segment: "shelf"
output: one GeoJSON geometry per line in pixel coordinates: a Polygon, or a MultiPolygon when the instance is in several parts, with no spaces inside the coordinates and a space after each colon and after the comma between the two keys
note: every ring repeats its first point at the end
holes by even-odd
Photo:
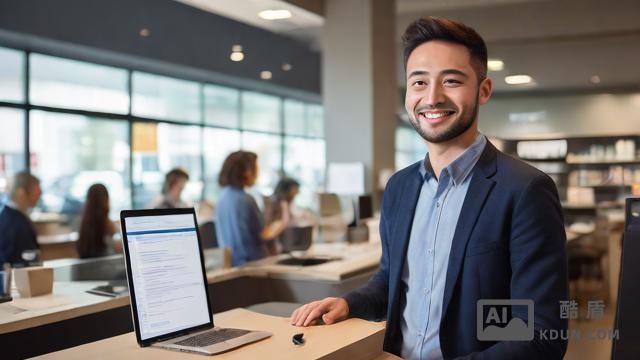
{"type": "Polygon", "coordinates": [[[604,160],[588,161],[567,160],[566,163],[570,165],[615,165],[636,164],[640,164],[640,159],[628,160],[610,160],[602,159],[604,160]]]}
{"type": "Polygon", "coordinates": [[[595,209],[597,208],[597,204],[593,203],[594,204],[574,204],[570,203],[562,202],[562,208],[567,209],[595,209]]]}
{"type": "Polygon", "coordinates": [[[590,185],[578,184],[576,185],[568,185],[571,186],[580,187],[599,188],[629,188],[633,186],[630,184],[596,184],[590,185]]]}
{"type": "Polygon", "coordinates": [[[564,157],[560,158],[524,158],[520,157],[521,160],[528,162],[562,162],[562,163],[566,162],[566,159],[564,157]]]}

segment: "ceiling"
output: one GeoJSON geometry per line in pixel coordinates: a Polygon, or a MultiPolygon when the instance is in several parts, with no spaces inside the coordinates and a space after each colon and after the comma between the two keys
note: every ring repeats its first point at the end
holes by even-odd
{"type": "MultiPolygon", "coordinates": [[[[484,37],[489,49],[489,57],[504,60],[504,70],[488,74],[494,79],[494,92],[507,94],[518,93],[633,91],[640,91],[640,1],[634,0],[396,0],[397,48],[397,77],[399,87],[404,87],[404,72],[401,53],[400,35],[408,24],[419,17],[429,15],[442,16],[461,21],[473,27],[484,37]],[[534,84],[515,86],[506,84],[503,77],[514,74],[528,74],[534,78],[534,84]],[[599,84],[589,81],[595,74],[600,79],[599,84]]],[[[283,1],[275,0],[178,0],[184,3],[298,39],[321,51],[323,19],[321,15],[300,8],[283,1]],[[266,21],[258,18],[256,13],[267,8],[286,8],[292,10],[293,18],[283,21],[266,21]]]]}

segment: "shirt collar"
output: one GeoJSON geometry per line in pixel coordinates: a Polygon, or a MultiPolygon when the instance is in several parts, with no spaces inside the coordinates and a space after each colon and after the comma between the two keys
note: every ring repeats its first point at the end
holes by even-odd
{"type": "MultiPolygon", "coordinates": [[[[485,136],[479,133],[472,144],[461,154],[453,161],[442,170],[449,173],[453,181],[455,186],[457,186],[463,182],[471,172],[473,167],[479,158],[485,147],[487,141],[485,136]]],[[[420,175],[425,181],[431,178],[436,179],[435,173],[429,161],[429,153],[427,153],[423,161],[423,166],[418,167],[420,175]]]]}

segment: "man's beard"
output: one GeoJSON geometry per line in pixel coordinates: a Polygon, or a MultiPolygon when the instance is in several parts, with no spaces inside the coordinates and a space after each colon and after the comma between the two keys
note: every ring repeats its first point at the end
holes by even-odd
{"type": "Polygon", "coordinates": [[[468,130],[473,124],[477,117],[479,106],[477,100],[469,115],[462,113],[459,114],[460,118],[443,131],[444,132],[438,133],[430,134],[420,127],[420,122],[417,117],[410,117],[410,123],[420,136],[429,143],[442,143],[453,139],[459,136],[468,130]]]}

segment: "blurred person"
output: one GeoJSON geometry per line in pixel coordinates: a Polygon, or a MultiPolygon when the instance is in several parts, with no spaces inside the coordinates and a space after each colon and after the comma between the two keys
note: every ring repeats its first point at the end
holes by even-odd
{"type": "MultiPolygon", "coordinates": [[[[299,191],[300,186],[299,182],[291,178],[285,178],[280,179],[275,188],[273,195],[264,198],[264,205],[263,212],[266,226],[276,227],[280,226],[279,222],[282,222],[283,215],[286,213],[290,220],[288,226],[292,226],[294,217],[292,212],[293,202],[299,191]]],[[[268,250],[272,256],[281,252],[281,248],[278,235],[268,246],[268,250]]]]}
{"type": "Polygon", "coordinates": [[[80,258],[86,258],[99,257],[113,254],[121,251],[121,247],[112,239],[117,230],[115,224],[110,220],[109,215],[110,207],[108,189],[102,184],[98,183],[90,186],[87,192],[86,199],[83,209],[82,217],[79,232],[79,237],[76,245],[78,254],[80,258]]]}
{"type": "Polygon", "coordinates": [[[232,254],[232,266],[238,266],[250,261],[257,260],[269,256],[268,243],[281,234],[289,222],[288,211],[283,213],[281,221],[264,228],[263,216],[258,207],[254,198],[246,192],[245,188],[254,185],[258,176],[257,156],[254,152],[236,151],[226,158],[220,172],[218,181],[221,189],[216,208],[215,222],[218,241],[221,247],[226,247],[230,249],[232,254]]]}
{"type": "Polygon", "coordinates": [[[151,208],[161,209],[166,208],[178,208],[189,207],[191,206],[181,199],[181,195],[189,179],[188,172],[182,168],[175,168],[166,173],[161,195],[152,201],[148,207],[151,208]]]}
{"type": "Polygon", "coordinates": [[[33,224],[28,214],[31,209],[35,207],[41,195],[40,180],[26,171],[17,173],[13,178],[10,187],[10,192],[9,201],[0,208],[0,264],[9,263],[16,267],[34,265],[39,263],[39,246],[37,240],[37,235],[33,224]]]}

